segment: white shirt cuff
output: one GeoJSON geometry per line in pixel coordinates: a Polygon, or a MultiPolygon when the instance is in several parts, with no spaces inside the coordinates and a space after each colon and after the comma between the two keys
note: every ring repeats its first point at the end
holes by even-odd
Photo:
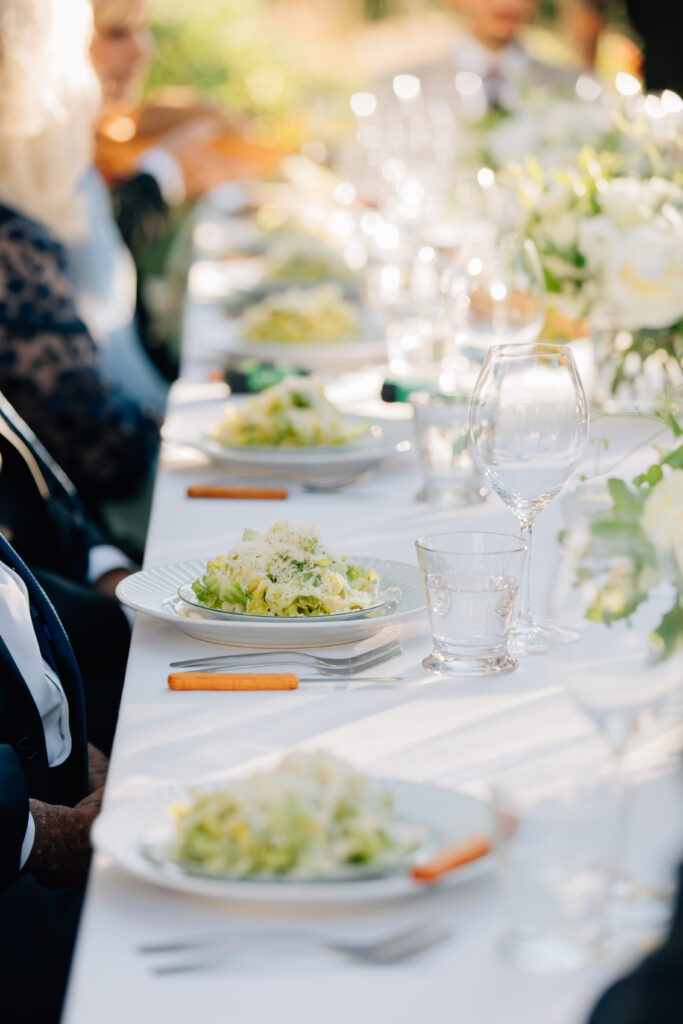
{"type": "Polygon", "coordinates": [[[151,147],[142,153],[139,158],[137,164],[139,170],[150,175],[155,178],[165,201],[172,206],[178,205],[184,201],[186,194],[184,175],[180,163],[170,151],[161,147],[151,147]]]}
{"type": "Polygon", "coordinates": [[[88,554],[87,582],[93,584],[108,572],[114,569],[128,569],[135,571],[137,567],[122,551],[111,544],[93,545],[88,554]]]}
{"type": "Polygon", "coordinates": [[[19,869],[23,868],[32,850],[35,839],[35,823],[33,818],[29,811],[27,826],[21,850],[19,869]]]}

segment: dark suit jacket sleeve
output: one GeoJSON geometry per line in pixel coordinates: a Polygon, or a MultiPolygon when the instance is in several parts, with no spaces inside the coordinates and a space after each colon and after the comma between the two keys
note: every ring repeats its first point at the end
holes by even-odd
{"type": "Polygon", "coordinates": [[[103,376],[93,340],[77,313],[71,283],[67,274],[64,250],[38,225],[6,208],[0,208],[0,388],[69,476],[84,499],[95,503],[136,494],[151,467],[158,443],[158,423],[155,416],[127,398],[103,376]]]}
{"type": "Polygon", "coordinates": [[[27,784],[18,758],[12,747],[6,744],[0,744],[0,892],[15,882],[19,872],[21,851],[28,822],[29,809],[27,784]]]}

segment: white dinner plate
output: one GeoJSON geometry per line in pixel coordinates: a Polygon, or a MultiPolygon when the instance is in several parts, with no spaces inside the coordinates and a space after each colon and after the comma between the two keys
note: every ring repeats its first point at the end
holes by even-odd
{"type": "Polygon", "coordinates": [[[361,336],[337,342],[326,341],[290,342],[249,340],[243,337],[241,317],[230,322],[227,318],[222,350],[233,356],[252,358],[268,363],[285,364],[320,372],[344,371],[362,366],[383,364],[387,359],[387,352],[383,329],[376,324],[369,316],[361,314],[361,336]]]}
{"type": "Polygon", "coordinates": [[[178,597],[178,588],[202,575],[205,571],[207,558],[200,558],[139,571],[129,576],[118,584],[116,592],[118,599],[135,610],[171,623],[190,636],[216,643],[244,647],[282,649],[307,648],[352,642],[372,636],[385,627],[413,616],[424,608],[424,594],[420,572],[417,567],[405,563],[362,556],[349,556],[349,560],[366,568],[375,567],[384,589],[396,587],[400,592],[399,602],[373,614],[358,612],[353,617],[321,616],[283,618],[271,617],[226,618],[209,610],[204,611],[190,607],[178,597]]]}
{"type": "MultiPolygon", "coordinates": [[[[397,420],[382,420],[348,414],[344,417],[349,426],[361,422],[368,424],[365,433],[354,441],[344,444],[301,447],[251,446],[225,446],[211,436],[212,429],[225,415],[226,399],[188,403],[171,412],[162,429],[163,440],[196,448],[216,461],[257,467],[262,471],[276,476],[318,475],[321,468],[334,473],[337,467],[346,474],[372,467],[392,455],[409,450],[412,444],[410,438],[411,428],[409,422],[397,420]]],[[[247,396],[237,396],[228,401],[244,404],[247,396]]]]}
{"type": "MultiPolygon", "coordinates": [[[[406,870],[375,876],[368,874],[358,878],[349,878],[346,874],[333,880],[257,879],[222,879],[188,873],[174,863],[150,858],[145,849],[151,837],[163,829],[168,820],[168,808],[175,801],[186,799],[188,786],[175,785],[152,791],[145,796],[130,800],[109,801],[95,822],[92,837],[96,850],[110,857],[121,868],[153,884],[205,897],[259,904],[295,905],[332,905],[354,903],[370,903],[403,898],[434,890],[433,886],[414,881],[406,870]]],[[[397,817],[424,829],[435,843],[446,846],[464,840],[474,834],[489,833],[491,828],[489,811],[485,803],[472,797],[427,784],[418,784],[392,780],[374,780],[392,793],[397,817]]],[[[449,888],[463,883],[491,870],[493,858],[489,855],[444,875],[438,885],[449,888]]]]}

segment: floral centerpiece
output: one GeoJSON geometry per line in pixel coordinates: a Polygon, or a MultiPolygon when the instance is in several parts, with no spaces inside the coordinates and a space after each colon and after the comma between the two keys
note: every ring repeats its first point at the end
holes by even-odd
{"type": "MultiPolygon", "coordinates": [[[[596,344],[597,381],[596,398],[600,404],[609,404],[609,399],[654,399],[666,386],[677,387],[683,378],[683,190],[676,180],[655,175],[644,177],[625,175],[623,158],[583,148],[576,164],[547,173],[535,158],[527,158],[523,167],[508,168],[507,176],[513,180],[525,213],[525,228],[539,250],[545,274],[550,311],[560,319],[560,333],[566,332],[567,324],[591,324],[596,344]]],[[[552,334],[553,316],[548,323],[552,334]]]]}
{"type": "Polygon", "coordinates": [[[638,607],[646,601],[657,588],[665,590],[664,611],[658,624],[649,637],[652,660],[662,660],[683,649],[683,441],[683,430],[676,415],[670,409],[654,414],[670,427],[676,439],[675,447],[658,450],[659,459],[630,482],[615,477],[607,481],[611,506],[589,517],[587,532],[563,534],[562,541],[573,546],[578,583],[588,592],[586,615],[589,620],[609,624],[631,617],[638,607]]]}

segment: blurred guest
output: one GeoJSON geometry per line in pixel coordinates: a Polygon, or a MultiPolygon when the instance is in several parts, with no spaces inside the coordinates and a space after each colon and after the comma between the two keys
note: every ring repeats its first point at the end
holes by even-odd
{"type": "Polygon", "coordinates": [[[683,60],[681,52],[683,37],[683,3],[679,0],[625,0],[626,9],[631,23],[641,37],[643,44],[644,67],[646,88],[651,91],[661,91],[669,89],[683,96],[683,60]]]}
{"type": "Polygon", "coordinates": [[[245,173],[245,163],[217,149],[214,143],[233,129],[227,116],[208,104],[192,104],[161,118],[150,108],[136,108],[154,49],[149,24],[151,0],[91,0],[94,14],[94,32],[90,53],[102,90],[101,126],[123,122],[134,135],[125,149],[126,157],[109,163],[111,193],[94,167],[87,175],[83,187],[89,206],[90,233],[70,254],[84,317],[93,331],[108,338],[107,350],[111,373],[142,399],[163,407],[167,389],[164,378],[171,379],[177,374],[177,357],[170,339],[154,328],[145,299],[144,280],[135,280],[149,250],[168,235],[171,209],[222,181],[245,173]],[[147,124],[147,134],[142,138],[141,128],[147,124]]]}
{"type": "Polygon", "coordinates": [[[0,393],[0,531],[33,571],[54,605],[69,634],[83,675],[90,736],[98,747],[108,753],[113,741],[130,642],[130,625],[115,596],[115,585],[137,567],[122,552],[109,544],[87,515],[71,482],[5,398],[0,393]]]}
{"type": "Polygon", "coordinates": [[[107,763],[103,756],[87,742],[81,677],[68,638],[47,597],[21,559],[0,534],[0,956],[2,964],[2,1017],[4,1024],[57,1024],[76,931],[90,854],[89,831],[100,806],[107,763]]]}
{"type": "Polygon", "coordinates": [[[462,15],[462,26],[455,31],[448,58],[408,70],[420,79],[423,94],[428,105],[446,100],[465,116],[477,117],[497,108],[516,109],[523,105],[529,89],[553,87],[573,89],[580,69],[555,66],[540,61],[530,54],[521,38],[523,28],[536,16],[537,0],[447,0],[447,4],[462,15]]]}
{"type": "Polygon", "coordinates": [[[97,85],[88,62],[90,11],[86,0],[70,0],[67,18],[60,0],[3,0],[0,22],[0,352],[0,388],[74,482],[87,505],[101,512],[106,501],[132,498],[148,487],[158,442],[158,422],[154,416],[113,386],[102,369],[96,344],[79,314],[62,242],[76,238],[85,231],[86,212],[78,194],[78,184],[91,160],[92,126],[98,103],[97,85]]]}

